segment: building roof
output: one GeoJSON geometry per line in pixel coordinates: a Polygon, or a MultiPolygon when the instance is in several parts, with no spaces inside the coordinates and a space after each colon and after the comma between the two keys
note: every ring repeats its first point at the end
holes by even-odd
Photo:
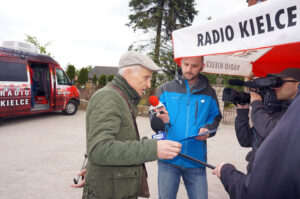
{"type": "Polygon", "coordinates": [[[92,79],[95,73],[97,76],[98,79],[101,74],[109,75],[113,74],[112,75],[116,76],[118,72],[118,67],[112,66],[96,66],[89,72],[88,77],[90,79],[92,79]]]}

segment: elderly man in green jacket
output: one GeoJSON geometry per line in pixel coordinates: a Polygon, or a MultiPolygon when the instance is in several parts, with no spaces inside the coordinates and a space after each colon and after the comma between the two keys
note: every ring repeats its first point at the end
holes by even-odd
{"type": "MultiPolygon", "coordinates": [[[[181,144],[176,142],[165,140],[157,140],[144,138],[140,140],[135,120],[137,113],[137,106],[144,91],[151,87],[150,81],[153,71],[158,71],[159,67],[149,58],[134,51],[129,51],[122,56],[119,63],[119,72],[112,82],[96,92],[91,99],[87,109],[86,116],[87,150],[88,155],[87,172],[86,180],[84,185],[83,198],[94,199],[114,199],[137,198],[143,186],[142,177],[145,162],[152,161],[159,159],[171,159],[178,155],[181,149],[181,144]]],[[[142,196],[147,198],[147,194],[142,196]]]]}

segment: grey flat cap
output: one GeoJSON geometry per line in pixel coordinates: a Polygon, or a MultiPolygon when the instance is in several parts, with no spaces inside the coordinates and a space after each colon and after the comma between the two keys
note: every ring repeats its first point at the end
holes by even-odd
{"type": "Polygon", "coordinates": [[[129,51],[125,53],[124,53],[120,59],[119,64],[119,69],[126,67],[128,67],[136,65],[140,65],[152,71],[159,71],[160,69],[151,59],[146,56],[135,51],[129,51]]]}

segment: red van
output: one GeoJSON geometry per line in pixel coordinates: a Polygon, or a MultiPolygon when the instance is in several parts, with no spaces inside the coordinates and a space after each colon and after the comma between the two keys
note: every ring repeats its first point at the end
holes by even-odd
{"type": "Polygon", "coordinates": [[[31,52],[0,47],[0,119],[5,117],[21,115],[25,115],[46,112],[61,110],[64,114],[71,115],[75,114],[80,103],[79,96],[79,92],[75,86],[71,82],[63,70],[56,61],[49,56],[39,54],[31,52]]]}

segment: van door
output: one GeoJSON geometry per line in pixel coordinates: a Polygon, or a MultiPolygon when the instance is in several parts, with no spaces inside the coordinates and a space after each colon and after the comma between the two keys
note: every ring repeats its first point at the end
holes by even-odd
{"type": "Polygon", "coordinates": [[[29,69],[26,60],[21,60],[13,58],[5,57],[0,57],[0,117],[3,117],[16,115],[20,115],[30,111],[31,99],[31,93],[29,69]]]}
{"type": "Polygon", "coordinates": [[[51,101],[50,103],[53,110],[57,109],[56,108],[56,88],[57,84],[56,86],[56,81],[55,66],[51,64],[50,65],[50,70],[51,86],[51,101]]]}
{"type": "Polygon", "coordinates": [[[32,111],[45,111],[49,109],[51,91],[50,84],[51,80],[50,79],[50,75],[49,64],[45,63],[30,61],[29,65],[32,72],[31,76],[32,90],[31,88],[32,93],[31,97],[35,99],[31,102],[35,105],[33,106],[32,107],[32,111]]]}
{"type": "Polygon", "coordinates": [[[63,70],[57,67],[56,69],[55,67],[56,81],[56,93],[55,100],[56,108],[57,110],[61,110],[65,108],[65,106],[69,100],[70,96],[70,91],[67,89],[70,87],[71,83],[67,77],[63,70]]]}

